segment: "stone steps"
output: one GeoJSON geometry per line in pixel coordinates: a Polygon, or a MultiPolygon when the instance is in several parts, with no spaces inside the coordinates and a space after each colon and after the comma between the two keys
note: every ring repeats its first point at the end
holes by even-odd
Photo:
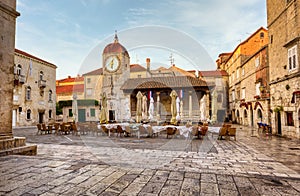
{"type": "Polygon", "coordinates": [[[10,155],[14,154],[25,155],[36,155],[37,150],[37,146],[36,145],[32,145],[26,146],[26,138],[24,137],[15,137],[7,136],[3,135],[5,136],[0,136],[0,156],[10,155]]]}

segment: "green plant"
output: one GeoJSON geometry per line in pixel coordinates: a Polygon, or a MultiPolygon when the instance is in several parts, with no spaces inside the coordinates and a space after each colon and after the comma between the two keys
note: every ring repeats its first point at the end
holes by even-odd
{"type": "Polygon", "coordinates": [[[283,106],[276,106],[273,111],[276,112],[284,111],[283,110],[283,106]]]}

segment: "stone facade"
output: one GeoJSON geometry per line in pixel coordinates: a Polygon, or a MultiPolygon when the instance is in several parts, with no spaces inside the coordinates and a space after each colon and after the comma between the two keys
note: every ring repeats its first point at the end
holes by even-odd
{"type": "Polygon", "coordinates": [[[35,125],[38,123],[47,122],[50,120],[55,120],[56,114],[56,85],[55,81],[56,75],[56,65],[43,60],[25,52],[17,49],[15,50],[14,70],[11,72],[14,73],[13,104],[12,110],[13,112],[12,117],[13,115],[12,123],[13,127],[24,126],[30,126],[35,125]]]}
{"type": "Polygon", "coordinates": [[[210,100],[210,104],[208,101],[207,107],[208,105],[208,110],[210,109],[208,118],[210,119],[212,123],[228,121],[228,74],[226,71],[217,69],[219,70],[211,71],[199,71],[199,78],[202,79],[208,83],[211,83],[216,85],[211,89],[209,94],[210,98],[208,96],[208,100],[210,100]],[[209,108],[209,105],[211,105],[211,108],[209,108]]]}
{"type": "Polygon", "coordinates": [[[102,92],[105,92],[107,99],[107,119],[112,120],[121,121],[125,119],[129,119],[131,115],[129,110],[130,106],[129,99],[130,101],[130,94],[125,94],[121,88],[121,87],[130,76],[130,58],[126,48],[119,43],[117,35],[115,35],[114,42],[106,46],[103,51],[102,56],[103,64],[102,62],[103,68],[103,81],[102,92]],[[115,58],[114,64],[117,65],[115,70],[108,70],[111,62],[110,58],[115,58]]]}
{"type": "Polygon", "coordinates": [[[268,43],[268,34],[267,30],[261,27],[243,42],[238,45],[232,53],[221,53],[217,62],[219,68],[225,70],[229,75],[228,81],[229,83],[229,90],[228,94],[229,100],[229,119],[234,122],[245,125],[248,125],[252,127],[256,127],[258,121],[264,121],[265,123],[269,123],[269,114],[268,110],[269,98],[269,94],[267,93],[268,77],[267,50],[266,44],[268,43]],[[261,91],[258,90],[261,85],[261,91]],[[262,89],[263,86],[266,89],[262,89]]]}
{"type": "Polygon", "coordinates": [[[16,17],[20,15],[16,10],[16,0],[2,0],[0,3],[0,76],[1,80],[0,87],[0,100],[1,104],[0,111],[0,135],[5,135],[12,136],[12,111],[11,109],[13,105],[12,96],[13,98],[13,88],[14,82],[13,84],[14,76],[13,72],[14,66],[14,60],[15,38],[15,29],[16,17]]]}
{"type": "Polygon", "coordinates": [[[272,125],[273,133],[285,136],[300,138],[300,83],[300,73],[299,58],[300,50],[299,46],[300,24],[300,17],[299,13],[300,7],[300,0],[289,0],[285,1],[275,0],[267,0],[267,19],[270,39],[269,46],[270,81],[271,104],[272,116],[272,125]]]}

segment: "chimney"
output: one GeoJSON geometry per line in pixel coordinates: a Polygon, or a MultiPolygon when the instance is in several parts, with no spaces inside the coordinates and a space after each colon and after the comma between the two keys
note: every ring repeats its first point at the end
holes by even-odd
{"type": "Polygon", "coordinates": [[[146,58],[146,61],[147,71],[150,71],[150,58],[146,58]]]}

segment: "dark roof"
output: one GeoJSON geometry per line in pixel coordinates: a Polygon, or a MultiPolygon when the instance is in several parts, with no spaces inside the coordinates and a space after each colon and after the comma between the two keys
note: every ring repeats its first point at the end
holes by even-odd
{"type": "Polygon", "coordinates": [[[125,47],[123,46],[118,42],[113,42],[115,43],[111,43],[106,46],[103,51],[103,54],[110,53],[125,53],[128,57],[129,55],[125,47]]]}
{"type": "Polygon", "coordinates": [[[224,70],[215,70],[213,71],[199,71],[199,77],[217,77],[228,76],[228,73],[224,70]]]}
{"type": "Polygon", "coordinates": [[[146,68],[138,64],[131,64],[130,67],[130,72],[135,72],[146,71],[146,68]]]}
{"type": "Polygon", "coordinates": [[[122,90],[143,89],[164,88],[174,88],[195,87],[207,87],[207,83],[201,79],[195,78],[188,76],[178,76],[174,77],[162,77],[142,78],[134,78],[127,80],[121,88],[122,90]]]}
{"type": "Polygon", "coordinates": [[[102,75],[103,73],[103,68],[99,68],[99,69],[94,70],[87,73],[83,74],[83,76],[92,75],[102,75]]]}

